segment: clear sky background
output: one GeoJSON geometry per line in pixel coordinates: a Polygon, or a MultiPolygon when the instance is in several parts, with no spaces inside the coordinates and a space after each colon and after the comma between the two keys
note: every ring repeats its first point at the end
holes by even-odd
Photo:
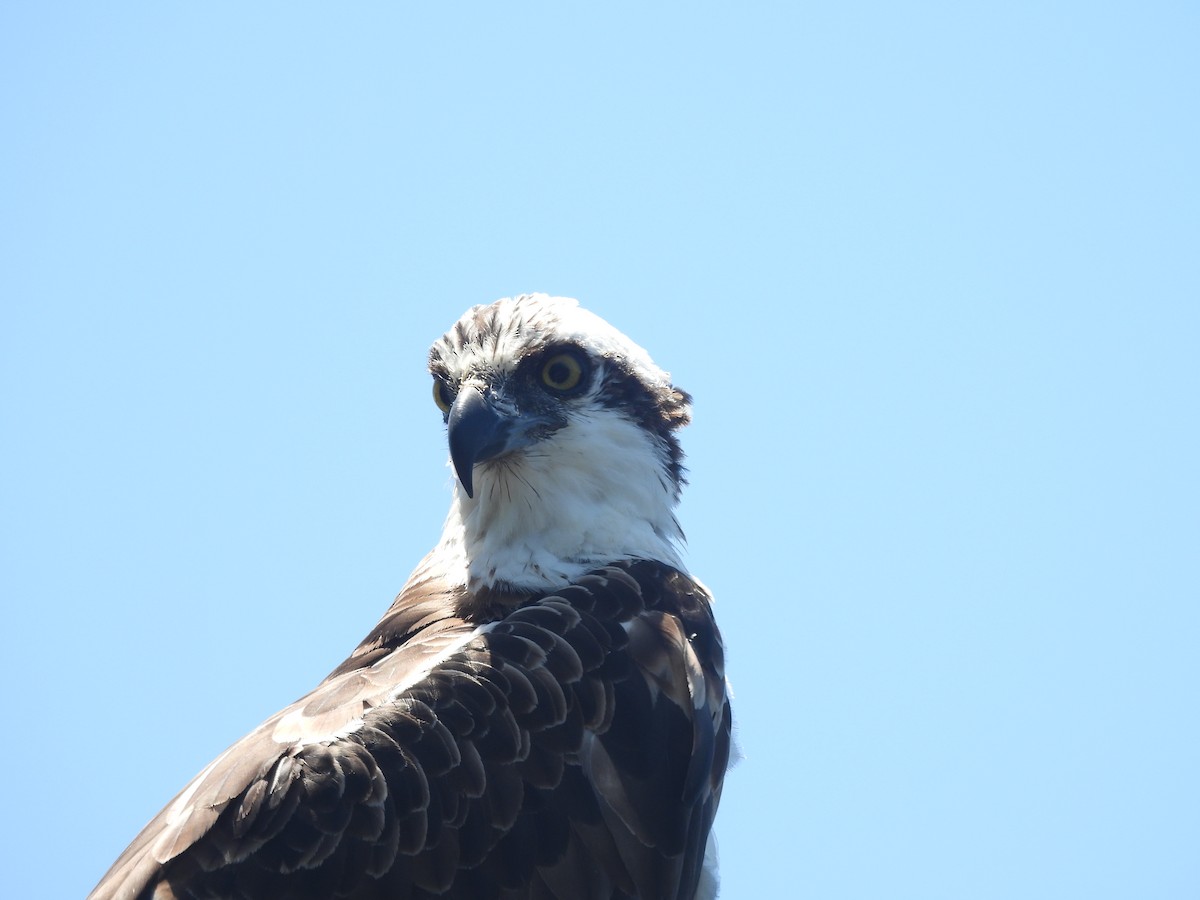
{"type": "Polygon", "coordinates": [[[0,9],[0,286],[4,764],[0,896],[80,898],[151,815],[222,748],[318,682],[366,633],[439,532],[450,494],[442,425],[423,366],[427,347],[470,305],[534,289],[575,296],[647,347],[697,401],[685,440],[693,480],[682,508],[692,569],[716,591],[746,760],[729,775],[719,819],[726,898],[1197,898],[1200,890],[1200,16],[1194,3],[595,4],[11,3],[0,9]]]}

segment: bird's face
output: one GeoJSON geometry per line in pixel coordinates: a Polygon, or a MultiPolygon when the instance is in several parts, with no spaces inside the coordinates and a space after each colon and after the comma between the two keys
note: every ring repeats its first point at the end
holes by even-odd
{"type": "Polygon", "coordinates": [[[585,349],[575,344],[550,346],[517,360],[503,370],[475,368],[458,376],[434,375],[434,399],[446,418],[451,459],[457,476],[468,496],[473,496],[473,467],[530,449],[566,426],[583,410],[594,406],[589,395],[593,394],[597,366],[585,349]]]}
{"type": "MultiPolygon", "coordinates": [[[[570,452],[577,455],[593,445],[602,454],[607,431],[635,428],[649,439],[646,444],[677,491],[682,479],[681,453],[674,431],[689,420],[689,397],[671,385],[668,375],[652,363],[645,351],[597,317],[579,308],[574,300],[528,295],[473,308],[430,351],[434,399],[447,422],[450,457],[459,481],[468,498],[476,494],[476,473],[519,460],[570,452]],[[569,431],[595,434],[595,442],[555,440],[569,431]]],[[[611,459],[593,459],[596,466],[612,465],[611,459]]]]}

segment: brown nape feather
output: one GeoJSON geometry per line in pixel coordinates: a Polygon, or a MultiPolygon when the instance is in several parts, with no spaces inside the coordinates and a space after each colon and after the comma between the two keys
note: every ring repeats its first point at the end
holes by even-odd
{"type": "Polygon", "coordinates": [[[492,622],[472,637],[475,625],[456,614],[458,595],[432,579],[409,586],[360,647],[317,689],[236,744],[183,793],[190,801],[169,808],[152,821],[92,894],[92,900],[199,900],[465,898],[476,900],[691,898],[695,890],[728,756],[731,718],[725,692],[722,646],[704,590],[681,571],[644,559],[608,565],[553,593],[526,597],[515,607],[497,603],[492,622]]]}

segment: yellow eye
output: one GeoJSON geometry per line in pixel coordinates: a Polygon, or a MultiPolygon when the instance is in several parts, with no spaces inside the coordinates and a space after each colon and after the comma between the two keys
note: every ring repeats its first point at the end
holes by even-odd
{"type": "Polygon", "coordinates": [[[438,407],[444,414],[449,412],[455,398],[455,393],[446,382],[439,378],[435,377],[433,383],[433,397],[438,407]]]}
{"type": "Polygon", "coordinates": [[[541,371],[541,378],[543,385],[557,392],[568,392],[578,387],[582,381],[584,372],[583,366],[579,358],[576,354],[568,352],[560,352],[549,357],[543,364],[541,371]]]}

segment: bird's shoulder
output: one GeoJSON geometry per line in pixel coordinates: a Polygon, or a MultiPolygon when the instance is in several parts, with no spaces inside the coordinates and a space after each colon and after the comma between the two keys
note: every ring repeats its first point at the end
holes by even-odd
{"type": "Polygon", "coordinates": [[[730,732],[721,643],[703,587],[683,573],[657,562],[631,560],[598,569],[557,591],[469,609],[458,590],[431,579],[410,584],[353,654],[312,692],[276,714],[213,761],[146,827],[97,888],[92,898],[376,896],[403,886],[414,896],[521,896],[533,879],[540,879],[547,896],[674,896],[679,885],[694,881],[720,791],[730,732]]]}

